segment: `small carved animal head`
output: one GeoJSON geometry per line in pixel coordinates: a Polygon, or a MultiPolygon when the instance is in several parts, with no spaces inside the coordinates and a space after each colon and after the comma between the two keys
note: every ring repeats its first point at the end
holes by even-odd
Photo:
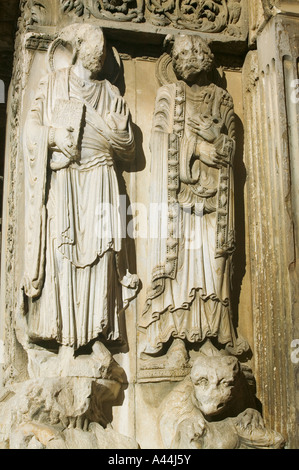
{"type": "Polygon", "coordinates": [[[239,362],[235,357],[229,356],[224,356],[212,357],[202,356],[194,362],[191,373],[191,378],[194,388],[194,405],[202,412],[205,417],[212,417],[221,414],[235,396],[235,390],[238,380],[238,376],[242,374],[239,362]]]}
{"type": "Polygon", "coordinates": [[[180,35],[175,37],[172,51],[173,67],[178,78],[191,82],[195,81],[198,75],[203,72],[209,72],[212,68],[214,61],[214,57],[206,41],[197,36],[180,35]]]}

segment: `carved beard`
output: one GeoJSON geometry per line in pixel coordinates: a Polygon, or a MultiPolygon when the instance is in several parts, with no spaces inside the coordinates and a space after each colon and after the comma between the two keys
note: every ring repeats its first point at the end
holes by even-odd
{"type": "Polygon", "coordinates": [[[195,56],[194,57],[187,59],[179,57],[173,61],[173,66],[176,74],[178,78],[182,79],[185,81],[194,81],[199,74],[203,72],[209,72],[211,69],[212,61],[206,55],[204,59],[199,58],[195,56]]]}

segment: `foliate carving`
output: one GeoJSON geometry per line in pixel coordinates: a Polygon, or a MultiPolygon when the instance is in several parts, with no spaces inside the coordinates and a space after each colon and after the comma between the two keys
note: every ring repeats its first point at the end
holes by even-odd
{"type": "Polygon", "coordinates": [[[146,0],[146,4],[148,11],[152,14],[151,21],[156,24],[165,25],[171,24],[176,27],[205,32],[221,32],[230,24],[235,24],[239,21],[241,13],[241,8],[240,1],[220,0],[199,0],[195,1],[189,0],[170,0],[166,2],[162,0],[146,0]]]}
{"type": "Polygon", "coordinates": [[[76,15],[79,16],[79,17],[83,15],[85,7],[84,2],[83,0],[60,0],[61,2],[62,7],[63,11],[67,13],[73,10],[74,10],[76,15]]]}
{"type": "Polygon", "coordinates": [[[226,30],[228,34],[234,35],[239,33],[236,27],[240,19],[242,11],[242,0],[135,0],[121,0],[117,2],[113,0],[60,0],[62,11],[66,13],[72,12],[78,16],[86,15],[91,15],[97,18],[112,19],[119,21],[135,21],[140,22],[145,21],[156,25],[163,26],[170,25],[176,28],[213,33],[218,33],[226,30]]]}
{"type": "Polygon", "coordinates": [[[144,0],[119,0],[121,1],[107,0],[60,0],[63,12],[68,13],[73,12],[79,17],[85,14],[94,16],[95,18],[108,19],[120,21],[134,21],[139,22],[144,20],[144,0]]]}
{"type": "MultiPolygon", "coordinates": [[[[284,447],[284,440],[280,434],[266,427],[260,413],[256,410],[254,394],[238,360],[233,356],[200,354],[196,359],[190,373],[162,402],[160,410],[160,431],[165,448],[180,449],[238,449],[267,448],[276,449],[284,447]]],[[[247,369],[246,376],[251,375],[247,369]]]]}

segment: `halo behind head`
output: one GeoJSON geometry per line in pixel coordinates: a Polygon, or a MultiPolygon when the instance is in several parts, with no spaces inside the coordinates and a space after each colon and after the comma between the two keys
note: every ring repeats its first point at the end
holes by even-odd
{"type": "Polygon", "coordinates": [[[57,38],[53,41],[48,50],[48,66],[51,73],[55,72],[60,69],[71,66],[76,60],[80,45],[85,40],[97,41],[97,44],[102,43],[104,49],[105,47],[106,56],[109,60],[106,59],[103,74],[111,83],[115,83],[118,79],[122,68],[121,60],[116,49],[106,44],[105,38],[102,29],[97,26],[86,24],[77,23],[68,26],[61,30],[57,38]],[[97,39],[97,33],[99,33],[99,37],[97,39]]]}

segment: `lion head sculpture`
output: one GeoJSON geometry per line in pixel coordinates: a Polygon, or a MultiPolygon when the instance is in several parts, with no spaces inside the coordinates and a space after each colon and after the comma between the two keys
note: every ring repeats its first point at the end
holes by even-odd
{"type": "Polygon", "coordinates": [[[194,362],[189,376],[176,386],[165,399],[162,403],[159,423],[161,436],[165,448],[181,449],[224,448],[279,448],[283,446],[284,441],[281,435],[266,428],[262,416],[256,409],[256,401],[244,374],[240,363],[235,357],[220,355],[210,357],[200,353],[194,362]]]}

